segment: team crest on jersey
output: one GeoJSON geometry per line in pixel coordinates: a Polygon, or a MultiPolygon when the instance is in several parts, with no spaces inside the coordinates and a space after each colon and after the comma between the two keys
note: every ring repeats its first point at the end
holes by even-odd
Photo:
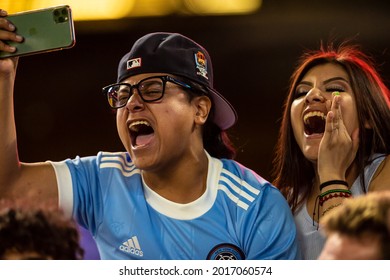
{"type": "Polygon", "coordinates": [[[197,70],[196,74],[202,76],[208,80],[208,73],[207,60],[205,54],[200,51],[198,51],[198,52],[194,54],[195,61],[197,70]]]}
{"type": "Polygon", "coordinates": [[[216,246],[210,251],[207,257],[207,260],[245,260],[245,256],[241,249],[235,245],[227,243],[223,243],[216,246]]]}

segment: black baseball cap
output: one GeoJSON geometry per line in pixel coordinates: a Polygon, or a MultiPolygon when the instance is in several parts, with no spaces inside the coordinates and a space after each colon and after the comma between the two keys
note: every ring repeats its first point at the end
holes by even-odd
{"type": "Polygon", "coordinates": [[[160,72],[184,77],[202,85],[208,90],[213,100],[215,113],[212,121],[224,131],[234,125],[237,120],[237,115],[235,110],[231,104],[219,93],[213,88],[213,72],[211,59],[206,49],[194,41],[178,33],[168,33],[159,32],[148,34],[142,37],[135,42],[130,51],[121,58],[118,68],[118,75],[117,82],[120,82],[129,77],[138,74],[160,72]]]}

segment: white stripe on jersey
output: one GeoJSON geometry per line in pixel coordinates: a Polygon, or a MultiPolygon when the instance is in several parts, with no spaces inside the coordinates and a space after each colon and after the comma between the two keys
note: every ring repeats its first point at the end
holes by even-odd
{"type": "Polygon", "coordinates": [[[139,174],[141,170],[137,169],[130,171],[123,170],[123,166],[121,164],[117,163],[103,163],[99,165],[101,169],[106,168],[115,168],[120,170],[123,176],[128,177],[133,176],[135,174],[139,174]]]}
{"type": "Polygon", "coordinates": [[[230,199],[237,204],[237,205],[245,210],[247,210],[249,206],[249,205],[245,203],[242,201],[240,201],[238,197],[231,193],[229,189],[225,186],[223,185],[219,185],[219,189],[225,192],[230,199]]]}
{"type": "Polygon", "coordinates": [[[221,181],[225,182],[235,193],[245,198],[251,202],[256,198],[252,196],[246,192],[242,189],[236,186],[232,181],[227,178],[223,176],[221,176],[221,181]]]}
{"type": "Polygon", "coordinates": [[[226,174],[226,175],[230,177],[234,180],[236,185],[242,186],[244,187],[251,192],[257,196],[260,192],[259,190],[253,187],[246,182],[247,181],[242,180],[237,176],[232,173],[226,169],[223,169],[221,175],[221,176],[226,174]]]}
{"type": "Polygon", "coordinates": [[[132,176],[135,174],[139,174],[140,172],[133,164],[126,159],[124,157],[125,154],[121,153],[112,154],[108,153],[103,153],[103,155],[100,166],[99,166],[101,169],[106,168],[112,168],[119,169],[123,175],[123,176],[128,177],[132,176]]]}
{"type": "Polygon", "coordinates": [[[133,169],[135,168],[133,163],[129,160],[127,159],[126,154],[122,153],[123,154],[114,154],[102,153],[103,156],[102,157],[101,162],[114,161],[118,161],[122,163],[123,165],[124,166],[128,168],[133,169]]]}
{"type": "Polygon", "coordinates": [[[229,188],[223,184],[219,184],[219,189],[226,193],[228,197],[240,207],[247,211],[249,204],[245,202],[241,199],[242,197],[250,202],[254,202],[255,198],[260,192],[259,190],[253,187],[246,182],[242,180],[237,176],[232,173],[226,169],[223,169],[221,173],[220,182],[225,182],[229,187],[229,188]],[[233,195],[232,191],[235,193],[233,195]]]}

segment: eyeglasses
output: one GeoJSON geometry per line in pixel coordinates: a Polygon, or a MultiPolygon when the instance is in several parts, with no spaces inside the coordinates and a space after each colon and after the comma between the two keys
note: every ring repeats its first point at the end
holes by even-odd
{"type": "Polygon", "coordinates": [[[171,82],[184,88],[192,90],[192,86],[189,85],[170,76],[152,76],[154,77],[149,77],[142,80],[138,83],[134,85],[131,85],[127,83],[121,83],[113,84],[106,86],[102,89],[103,94],[107,96],[108,102],[111,108],[117,109],[125,106],[133,93],[133,89],[136,89],[141,98],[145,102],[151,102],[159,100],[164,96],[165,90],[165,86],[167,82],[171,82]]]}

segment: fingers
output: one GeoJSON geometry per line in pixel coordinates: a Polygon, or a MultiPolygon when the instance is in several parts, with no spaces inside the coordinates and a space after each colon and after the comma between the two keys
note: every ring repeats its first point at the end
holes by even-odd
{"type": "Polygon", "coordinates": [[[0,51],[9,52],[11,53],[16,51],[16,47],[9,45],[7,41],[10,41],[19,43],[23,41],[23,37],[15,33],[16,27],[4,17],[7,16],[7,12],[4,10],[0,10],[0,51]]]}
{"type": "Polygon", "coordinates": [[[333,100],[332,101],[330,109],[326,117],[325,132],[326,134],[329,133],[337,132],[340,127],[342,121],[339,96],[335,96],[333,100]]]}
{"type": "Polygon", "coordinates": [[[6,11],[2,9],[0,9],[0,16],[3,17],[8,15],[7,11],[6,11]]]}
{"type": "Polygon", "coordinates": [[[333,130],[337,130],[343,127],[343,121],[342,116],[340,102],[340,98],[342,98],[338,95],[334,95],[334,97],[332,103],[332,107],[331,109],[334,115],[332,124],[332,128],[333,130]]]}
{"type": "Polygon", "coordinates": [[[327,114],[326,118],[325,129],[325,133],[332,133],[334,129],[334,123],[333,125],[334,117],[335,119],[334,113],[333,111],[329,111],[327,114]]]}
{"type": "Polygon", "coordinates": [[[337,145],[345,141],[351,141],[351,138],[344,123],[342,115],[341,106],[341,96],[337,92],[333,94],[333,98],[331,101],[328,113],[326,117],[325,128],[323,139],[322,143],[330,146],[337,145]]]}
{"type": "Polygon", "coordinates": [[[332,94],[334,95],[331,105],[330,111],[328,112],[327,119],[327,123],[328,127],[326,128],[328,132],[336,132],[340,133],[341,132],[345,132],[346,129],[343,121],[340,103],[341,103],[341,97],[340,97],[338,92],[336,92],[332,94]]]}

